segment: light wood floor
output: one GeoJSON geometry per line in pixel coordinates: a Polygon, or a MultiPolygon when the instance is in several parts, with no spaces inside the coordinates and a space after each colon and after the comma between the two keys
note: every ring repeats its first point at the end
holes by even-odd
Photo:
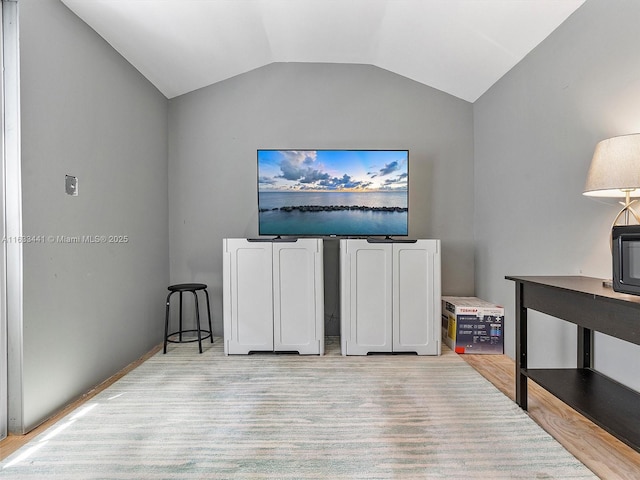
{"type": "MultiPolygon", "coordinates": [[[[577,458],[601,478],[605,480],[625,479],[635,480],[640,478],[640,454],[595,425],[535,384],[530,381],[529,388],[529,415],[577,458]]],[[[480,373],[511,399],[515,399],[515,362],[505,355],[462,355],[463,359],[480,373]]],[[[106,388],[159,350],[159,346],[66,408],[61,412],[28,434],[20,436],[11,435],[0,443],[0,460],[5,458],[61,418],[106,388]]]]}
{"type": "Polygon", "coordinates": [[[0,441],[0,460],[4,459],[65,416],[83,404],[114,383],[149,358],[154,355],[162,349],[162,345],[158,345],[150,351],[137,360],[133,362],[122,370],[111,377],[101,384],[78,399],[36,428],[24,435],[8,435],[8,437],[0,441]]]}
{"type": "MultiPolygon", "coordinates": [[[[640,454],[605,431],[575,411],[533,382],[529,380],[528,412],[530,417],[555,438],[569,451],[603,480],[627,479],[632,480],[640,479],[640,454]]],[[[506,355],[461,355],[465,361],[472,366],[506,395],[515,401],[515,362],[506,355]]]]}

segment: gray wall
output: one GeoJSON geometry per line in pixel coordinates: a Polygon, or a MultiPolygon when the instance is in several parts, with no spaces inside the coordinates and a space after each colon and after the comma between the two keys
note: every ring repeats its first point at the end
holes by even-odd
{"type": "MultiPolygon", "coordinates": [[[[514,356],[514,284],[503,279],[505,275],[581,275],[611,278],[611,259],[608,241],[611,223],[619,208],[614,201],[595,200],[581,195],[595,144],[608,137],[640,131],[640,65],[638,61],[640,2],[616,0],[588,0],[569,19],[474,104],[476,292],[481,297],[505,305],[507,316],[505,331],[508,354],[514,356]]],[[[575,330],[559,321],[540,315],[533,315],[530,330],[529,362],[531,366],[575,365],[575,330]]],[[[640,360],[640,348],[603,336],[597,336],[595,358],[596,368],[639,390],[640,380],[634,367],[640,360]]]]}
{"type": "Polygon", "coordinates": [[[13,431],[21,430],[21,417],[27,430],[161,342],[168,268],[167,100],[101,38],[57,0],[20,0],[23,227],[24,235],[62,236],[91,235],[127,235],[129,243],[69,244],[51,242],[24,245],[23,405],[13,403],[10,413],[13,431]],[[79,177],[79,197],[70,197],[64,192],[65,173],[79,177]]]}
{"type": "MultiPolygon", "coordinates": [[[[260,148],[323,148],[410,149],[410,236],[416,238],[438,238],[442,240],[443,292],[452,295],[468,295],[474,292],[472,220],[473,210],[473,125],[471,104],[426,86],[381,69],[366,65],[280,63],[272,64],[171,100],[169,110],[169,134],[170,264],[171,282],[202,281],[211,287],[216,334],[222,334],[222,239],[226,237],[257,237],[256,150],[260,148]]],[[[335,240],[325,246],[327,334],[338,334],[337,276],[338,249],[335,240]]]]}

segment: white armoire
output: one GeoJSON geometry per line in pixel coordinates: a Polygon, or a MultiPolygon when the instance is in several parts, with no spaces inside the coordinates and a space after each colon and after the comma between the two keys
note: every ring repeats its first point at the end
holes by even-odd
{"type": "Polygon", "coordinates": [[[420,355],[437,355],[441,353],[440,327],[441,305],[440,240],[392,241],[373,241],[361,239],[344,239],[340,241],[341,287],[341,350],[343,355],[365,355],[372,352],[415,352],[420,355]]]}
{"type": "Polygon", "coordinates": [[[324,296],[323,273],[323,243],[321,239],[306,238],[290,240],[269,240],[223,239],[223,318],[225,354],[246,354],[252,351],[286,351],[322,355],[324,351],[324,296]]]}

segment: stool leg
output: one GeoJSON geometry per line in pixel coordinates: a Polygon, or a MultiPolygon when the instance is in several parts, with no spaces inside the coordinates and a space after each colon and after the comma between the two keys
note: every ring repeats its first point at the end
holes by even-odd
{"type": "Polygon", "coordinates": [[[167,343],[169,330],[169,326],[170,304],[170,299],[171,295],[175,292],[171,292],[167,295],[166,304],[165,329],[164,334],[164,342],[163,353],[166,354],[167,348],[167,343]]]}
{"type": "Polygon", "coordinates": [[[198,303],[197,292],[194,290],[193,292],[195,304],[195,308],[196,316],[195,314],[196,321],[196,325],[198,340],[199,349],[199,353],[202,353],[201,334],[201,329],[199,315],[199,308],[198,303]]]}
{"type": "Polygon", "coordinates": [[[182,323],[183,315],[182,317],[183,303],[183,292],[181,291],[179,292],[180,300],[179,323],[179,341],[181,342],[182,340],[183,322],[182,323]]]}
{"type": "Polygon", "coordinates": [[[214,343],[212,325],[211,321],[210,306],[209,297],[207,289],[204,289],[204,290],[206,297],[207,305],[208,321],[209,329],[210,333],[211,343],[214,343]]]}

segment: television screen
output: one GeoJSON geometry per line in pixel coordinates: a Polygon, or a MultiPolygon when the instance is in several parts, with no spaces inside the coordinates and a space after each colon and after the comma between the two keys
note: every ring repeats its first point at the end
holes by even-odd
{"type": "Polygon", "coordinates": [[[408,236],[408,150],[258,150],[258,204],[259,234],[281,236],[408,236]]]}

